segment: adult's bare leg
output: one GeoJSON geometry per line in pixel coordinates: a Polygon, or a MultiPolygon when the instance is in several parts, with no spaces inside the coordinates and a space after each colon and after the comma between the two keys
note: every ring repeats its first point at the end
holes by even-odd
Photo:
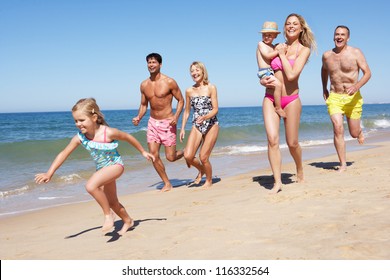
{"type": "Polygon", "coordinates": [[[344,133],[343,116],[341,113],[337,113],[330,116],[332,122],[334,135],[334,144],[339,160],[340,164],[339,171],[342,172],[346,170],[347,169],[346,158],[346,147],[344,137],[344,133]]]}
{"type": "Polygon", "coordinates": [[[204,171],[206,176],[206,180],[203,186],[204,188],[211,187],[212,185],[212,166],[209,159],[213,148],[214,147],[217,140],[218,135],[219,131],[219,125],[215,124],[209,130],[204,137],[203,143],[200,150],[199,157],[202,164],[204,168],[204,171]]]}
{"type": "Polygon", "coordinates": [[[270,193],[277,193],[282,190],[281,171],[281,165],[282,163],[281,158],[281,154],[279,145],[280,137],[279,131],[280,125],[280,118],[275,111],[274,105],[272,101],[267,98],[264,98],[263,103],[263,113],[264,125],[266,130],[268,145],[268,160],[269,160],[274,179],[274,185],[270,193]]]}
{"type": "Polygon", "coordinates": [[[302,151],[301,147],[299,143],[299,129],[301,112],[302,106],[299,98],[293,101],[286,106],[285,109],[287,116],[284,120],[286,136],[286,140],[291,156],[292,156],[296,166],[296,170],[297,182],[299,183],[304,181],[303,165],[302,160],[302,151]]]}

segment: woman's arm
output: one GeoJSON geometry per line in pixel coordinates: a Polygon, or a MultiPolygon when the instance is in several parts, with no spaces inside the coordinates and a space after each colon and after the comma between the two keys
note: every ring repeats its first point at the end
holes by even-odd
{"type": "Polygon", "coordinates": [[[298,55],[295,60],[294,64],[292,67],[286,55],[287,46],[278,46],[277,50],[279,51],[279,56],[281,60],[283,66],[283,70],[285,75],[286,76],[288,81],[293,81],[298,79],[310,55],[310,49],[306,47],[302,46],[300,51],[298,55]]]}
{"type": "Polygon", "coordinates": [[[190,100],[191,88],[188,88],[186,91],[186,96],[185,109],[183,114],[182,123],[180,134],[180,140],[182,143],[185,136],[185,127],[188,120],[190,114],[191,108],[190,100]]]}

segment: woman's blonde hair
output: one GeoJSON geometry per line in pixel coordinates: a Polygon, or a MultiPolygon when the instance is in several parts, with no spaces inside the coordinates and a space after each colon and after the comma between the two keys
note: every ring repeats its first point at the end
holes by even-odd
{"type": "Polygon", "coordinates": [[[205,66],[202,62],[198,61],[194,61],[190,66],[190,70],[191,72],[191,67],[193,66],[197,67],[201,69],[203,73],[203,82],[205,85],[209,84],[208,74],[207,70],[205,66]]]}
{"type": "Polygon", "coordinates": [[[299,38],[299,42],[304,46],[310,48],[311,51],[316,51],[317,49],[317,45],[315,39],[314,34],[304,18],[300,15],[295,13],[291,13],[293,14],[288,15],[286,19],[285,24],[286,25],[288,19],[293,16],[297,17],[302,27],[302,31],[300,34],[299,38]]]}
{"type": "Polygon", "coordinates": [[[97,123],[100,124],[108,126],[107,122],[105,121],[104,116],[96,102],[97,101],[93,98],[83,98],[78,101],[72,108],[72,112],[79,111],[80,111],[87,116],[92,117],[95,113],[97,116],[97,123]]]}

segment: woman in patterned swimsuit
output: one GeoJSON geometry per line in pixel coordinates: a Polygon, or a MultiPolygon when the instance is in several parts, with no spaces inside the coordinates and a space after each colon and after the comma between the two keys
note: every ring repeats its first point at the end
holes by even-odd
{"type": "Polygon", "coordinates": [[[190,73],[195,84],[186,90],[186,103],[182,121],[182,125],[180,133],[180,140],[182,143],[185,136],[185,126],[189,117],[192,106],[194,111],[192,121],[193,125],[190,132],[184,152],[184,157],[187,163],[188,167],[193,166],[198,169],[199,172],[194,182],[196,184],[200,183],[203,175],[206,175],[206,180],[203,187],[212,187],[212,167],[209,158],[218,136],[219,128],[217,116],[218,110],[217,90],[215,86],[208,81],[208,74],[206,68],[202,62],[193,62],[190,67],[190,73]],[[195,155],[200,146],[199,159],[197,159],[195,155]]]}
{"type": "Polygon", "coordinates": [[[96,165],[96,171],[86,183],[86,189],[102,208],[105,217],[102,229],[103,233],[111,230],[114,225],[115,213],[123,220],[123,227],[117,234],[122,235],[135,224],[123,206],[118,200],[116,188],[116,180],[123,174],[124,168],[122,159],[117,150],[118,140],[126,141],[133,146],[146,158],[154,161],[154,157],[145,151],[142,146],[134,137],[129,134],[114,128],[109,127],[105,120],[94,98],[80,99],[72,109],[72,113],[76,126],[81,131],[73,137],[70,142],[63,151],[59,153],[46,173],[40,173],[35,176],[35,180],[37,184],[49,182],[55,172],[75,149],[81,145],[89,151],[96,165]]]}

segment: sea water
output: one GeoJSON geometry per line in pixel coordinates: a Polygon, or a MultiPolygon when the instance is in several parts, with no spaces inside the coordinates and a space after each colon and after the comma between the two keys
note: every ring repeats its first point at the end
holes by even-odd
{"type": "MultiPolygon", "coordinates": [[[[54,158],[68,143],[77,132],[71,112],[42,112],[38,113],[0,113],[0,195],[0,217],[56,205],[78,202],[92,199],[84,188],[85,183],[95,170],[95,166],[88,152],[80,146],[57,171],[49,183],[39,185],[34,182],[34,174],[46,172],[54,158]]],[[[220,131],[216,145],[211,156],[213,167],[213,175],[218,177],[223,184],[223,178],[270,166],[267,159],[267,141],[261,107],[241,107],[239,108],[220,108],[218,115],[220,131]]],[[[162,183],[151,163],[144,159],[137,150],[125,142],[120,142],[119,149],[125,164],[125,172],[117,181],[119,195],[158,189],[162,187],[162,183]]],[[[299,139],[303,150],[304,160],[311,148],[320,151],[322,146],[333,143],[333,130],[325,105],[303,106],[301,118],[299,139]]],[[[382,132],[390,130],[390,104],[364,104],[362,124],[366,139],[382,132]]],[[[131,121],[137,114],[138,110],[113,110],[103,112],[109,125],[132,134],[147,149],[146,136],[148,113],[137,126],[133,126],[131,121]]],[[[187,168],[183,159],[173,163],[166,161],[163,146],[160,152],[169,177],[175,187],[183,187],[196,176],[196,170],[187,168]]],[[[281,149],[286,150],[283,124],[281,124],[280,132],[281,138],[281,149]]],[[[183,149],[185,144],[178,140],[177,145],[178,149],[183,149]]],[[[186,128],[188,137],[191,124],[189,119],[186,128]]],[[[346,128],[345,139],[352,140],[346,128]]],[[[180,118],[178,128],[178,136],[181,125],[180,118]]]]}

